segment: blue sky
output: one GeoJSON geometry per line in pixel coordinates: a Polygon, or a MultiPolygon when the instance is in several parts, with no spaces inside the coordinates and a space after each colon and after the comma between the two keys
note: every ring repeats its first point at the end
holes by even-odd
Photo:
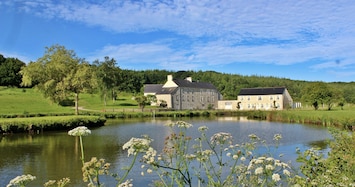
{"type": "Polygon", "coordinates": [[[91,62],[97,59],[102,60],[106,56],[115,58],[119,67],[123,69],[142,70],[152,69],[205,71],[210,70],[225,73],[247,75],[272,76],[297,80],[333,82],[337,81],[346,82],[355,81],[355,1],[351,0],[249,0],[127,0],[1,0],[0,5],[0,53],[7,57],[16,57],[25,62],[34,61],[43,56],[46,47],[58,44],[75,51],[78,56],[91,62]]]}

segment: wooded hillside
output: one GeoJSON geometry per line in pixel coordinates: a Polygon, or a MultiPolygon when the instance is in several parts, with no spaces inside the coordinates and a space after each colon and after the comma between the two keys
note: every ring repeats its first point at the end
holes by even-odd
{"type": "MultiPolygon", "coordinates": [[[[178,71],[156,70],[148,70],[140,71],[119,69],[114,58],[105,57],[104,61],[94,61],[91,66],[96,69],[99,85],[108,84],[104,89],[100,87],[96,88],[97,92],[110,89],[112,90],[112,95],[107,97],[115,97],[114,95],[120,92],[138,93],[142,93],[144,84],[161,84],[165,83],[167,79],[167,75],[172,74],[174,78],[180,79],[184,79],[191,76],[193,81],[209,82],[215,85],[221,93],[225,99],[236,99],[241,88],[268,87],[282,86],[286,87],[293,98],[294,102],[312,102],[303,95],[310,93],[306,88],[312,87],[313,82],[289,79],[269,76],[270,77],[252,75],[250,76],[246,76],[235,74],[229,74],[210,71],[178,71]]],[[[11,58],[4,58],[0,53],[0,80],[1,86],[20,86],[19,84],[22,78],[20,71],[22,66],[22,70],[27,65],[17,59],[11,58]],[[11,81],[8,80],[11,76],[11,81]]],[[[343,102],[344,103],[355,103],[355,82],[334,82],[330,83],[323,83],[330,89],[334,91],[332,97],[336,99],[335,103],[343,102]]]]}

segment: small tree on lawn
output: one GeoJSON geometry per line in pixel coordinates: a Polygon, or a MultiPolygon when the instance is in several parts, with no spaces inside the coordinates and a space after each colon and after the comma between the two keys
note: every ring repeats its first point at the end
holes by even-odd
{"type": "Polygon", "coordinates": [[[137,96],[134,98],[137,103],[138,103],[138,105],[142,112],[143,112],[144,109],[146,105],[150,104],[150,103],[147,98],[147,97],[143,95],[141,96],[137,96]]]}

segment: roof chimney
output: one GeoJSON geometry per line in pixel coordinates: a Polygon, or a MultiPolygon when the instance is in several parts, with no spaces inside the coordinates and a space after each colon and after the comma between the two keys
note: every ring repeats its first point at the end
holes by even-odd
{"type": "Polygon", "coordinates": [[[167,81],[173,81],[173,76],[171,75],[167,75],[167,81]]]}

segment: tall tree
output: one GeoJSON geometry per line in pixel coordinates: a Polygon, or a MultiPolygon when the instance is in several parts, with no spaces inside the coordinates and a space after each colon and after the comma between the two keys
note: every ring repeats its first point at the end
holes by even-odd
{"type": "Polygon", "coordinates": [[[314,82],[316,83],[312,83],[305,87],[303,91],[303,100],[310,103],[315,108],[313,109],[317,110],[319,106],[319,104],[326,105],[328,110],[332,110],[331,109],[335,101],[338,97],[334,90],[331,89],[326,83],[322,82],[314,82]]]}
{"type": "Polygon", "coordinates": [[[22,77],[22,85],[27,86],[35,85],[44,95],[46,97],[57,103],[74,96],[75,106],[75,114],[79,114],[79,94],[93,89],[97,87],[96,75],[92,66],[91,66],[82,59],[78,58],[73,50],[67,50],[64,46],[54,45],[48,48],[47,46],[44,56],[40,58],[35,62],[32,62],[26,67],[21,70],[22,77]]]}
{"type": "Polygon", "coordinates": [[[0,86],[16,86],[16,87],[20,86],[21,80],[22,78],[20,73],[19,73],[22,67],[24,67],[26,64],[18,59],[16,58],[6,58],[1,55],[0,56],[0,86]]]}

